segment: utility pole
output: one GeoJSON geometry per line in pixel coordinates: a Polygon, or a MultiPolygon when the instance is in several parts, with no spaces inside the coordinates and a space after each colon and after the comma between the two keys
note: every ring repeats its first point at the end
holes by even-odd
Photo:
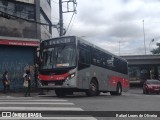
{"type": "Polygon", "coordinates": [[[59,20],[60,18],[59,23],[60,27],[60,31],[59,35],[62,36],[63,36],[63,17],[62,4],[62,0],[59,0],[59,18],[60,16],[59,20]]]}
{"type": "Polygon", "coordinates": [[[63,13],[74,12],[76,12],[76,7],[77,3],[76,0],[71,0],[65,1],[59,0],[59,20],[60,18],[59,23],[59,36],[61,36],[65,35],[66,31],[63,26],[63,13]],[[62,6],[63,3],[67,3],[67,10],[65,11],[63,11],[62,6]],[[69,4],[72,3],[73,5],[73,10],[70,10],[69,8],[69,4]]]}

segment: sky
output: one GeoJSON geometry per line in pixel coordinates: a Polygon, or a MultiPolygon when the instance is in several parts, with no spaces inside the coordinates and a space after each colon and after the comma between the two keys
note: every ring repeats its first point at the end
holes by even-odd
{"type": "MultiPolygon", "coordinates": [[[[160,0],[76,0],[77,4],[76,10],[78,11],[74,15],[72,21],[67,31],[66,35],[74,35],[82,38],[104,49],[117,55],[144,55],[146,50],[146,54],[151,54],[150,50],[157,47],[155,43],[160,42],[160,0]],[[151,40],[154,39],[154,41],[151,40]]],[[[52,22],[57,24],[59,19],[58,10],[58,4],[59,0],[52,0],[52,22]]],[[[71,19],[73,13],[64,13],[63,15],[64,27],[67,29],[71,19]]],[[[64,1],[63,6],[63,11],[66,11],[67,5],[64,1]]],[[[53,31],[53,37],[57,37],[57,31],[53,31]]],[[[72,9],[72,4],[69,4],[69,8],[72,9]]]]}

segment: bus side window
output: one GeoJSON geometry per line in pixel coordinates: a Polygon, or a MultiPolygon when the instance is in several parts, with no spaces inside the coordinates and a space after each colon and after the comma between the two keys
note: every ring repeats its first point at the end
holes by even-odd
{"type": "Polygon", "coordinates": [[[90,60],[89,53],[88,51],[82,48],[80,48],[79,51],[79,62],[82,63],[86,64],[90,64],[90,60]]]}
{"type": "Polygon", "coordinates": [[[99,51],[94,48],[93,47],[92,54],[92,64],[99,66],[100,66],[100,58],[99,51]]]}
{"type": "Polygon", "coordinates": [[[82,48],[79,48],[79,60],[78,64],[79,62],[78,67],[79,70],[86,68],[90,66],[90,57],[89,53],[90,55],[89,51],[82,48]]]}
{"type": "Polygon", "coordinates": [[[111,69],[114,67],[114,57],[113,57],[110,55],[106,55],[106,59],[107,67],[111,69]]]}

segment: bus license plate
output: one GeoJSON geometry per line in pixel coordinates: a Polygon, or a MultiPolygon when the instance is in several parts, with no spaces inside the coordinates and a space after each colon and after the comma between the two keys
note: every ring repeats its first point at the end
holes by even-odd
{"type": "Polygon", "coordinates": [[[54,86],[56,84],[54,83],[48,83],[49,86],[54,86]]]}

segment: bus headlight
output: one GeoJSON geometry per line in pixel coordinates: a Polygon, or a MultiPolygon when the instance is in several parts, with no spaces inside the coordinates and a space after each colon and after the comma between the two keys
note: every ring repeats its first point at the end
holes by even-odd
{"type": "Polygon", "coordinates": [[[75,75],[75,73],[74,73],[70,75],[70,78],[73,78],[75,75]]]}
{"type": "Polygon", "coordinates": [[[75,77],[75,73],[73,73],[69,75],[66,79],[67,80],[69,80],[75,77]]]}

